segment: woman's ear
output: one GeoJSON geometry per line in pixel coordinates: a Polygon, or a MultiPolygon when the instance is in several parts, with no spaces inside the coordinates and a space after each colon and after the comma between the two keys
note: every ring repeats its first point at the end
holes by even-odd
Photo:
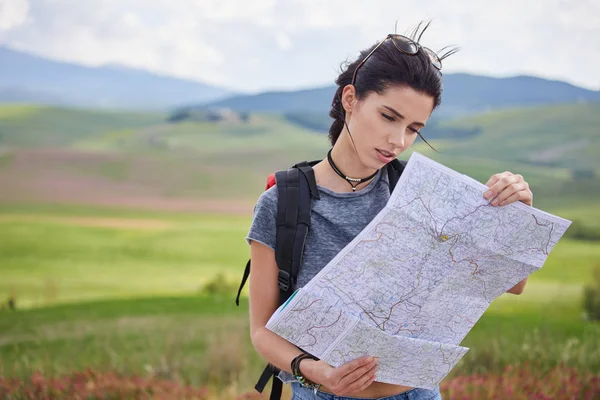
{"type": "Polygon", "coordinates": [[[357,100],[356,95],[356,88],[350,84],[345,86],[342,92],[341,101],[346,114],[351,113],[357,100]]]}

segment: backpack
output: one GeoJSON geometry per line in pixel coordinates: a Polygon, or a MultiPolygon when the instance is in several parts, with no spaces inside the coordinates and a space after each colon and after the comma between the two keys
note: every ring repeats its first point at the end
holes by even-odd
{"type": "MultiPolygon", "coordinates": [[[[277,186],[278,194],[278,204],[276,222],[276,237],[275,258],[279,269],[278,278],[278,283],[280,291],[279,305],[285,303],[296,289],[297,278],[302,258],[306,237],[310,228],[311,219],[310,218],[312,201],[320,199],[313,168],[320,160],[308,162],[305,161],[297,164],[286,170],[278,172],[268,178],[266,190],[273,186],[277,186]]],[[[270,400],[280,400],[282,391],[282,381],[277,378],[280,370],[269,362],[254,388],[261,394],[270,378],[273,377],[270,400]]],[[[390,193],[393,191],[407,162],[395,159],[385,166],[390,186],[390,193]]],[[[250,274],[250,260],[248,260],[236,298],[236,305],[239,306],[239,300],[241,292],[250,274]]]]}

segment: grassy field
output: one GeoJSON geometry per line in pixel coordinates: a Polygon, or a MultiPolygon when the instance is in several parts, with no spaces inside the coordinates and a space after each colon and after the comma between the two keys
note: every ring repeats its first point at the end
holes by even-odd
{"type": "MultiPolygon", "coordinates": [[[[112,370],[130,374],[155,374],[196,384],[211,382],[216,385],[235,383],[241,387],[250,387],[261,366],[261,361],[249,345],[247,303],[235,308],[233,291],[229,296],[209,298],[197,294],[202,284],[221,272],[235,283],[240,277],[249,253],[244,238],[249,222],[249,218],[217,215],[173,214],[158,212],[96,210],[89,209],[5,207],[0,212],[0,262],[2,275],[0,299],[16,296],[17,311],[0,312],[0,376],[26,376],[36,369],[49,376],[91,366],[100,370],[112,370]]],[[[464,345],[471,348],[453,374],[501,372],[508,364],[537,361],[549,369],[560,363],[586,371],[600,372],[600,325],[583,320],[580,300],[582,285],[589,279],[591,268],[600,261],[600,243],[563,240],[555,248],[543,268],[532,275],[524,294],[519,296],[506,294],[497,299],[464,341],[464,345]]]]}
{"type": "Polygon", "coordinates": [[[134,300],[115,300],[73,304],[4,314],[0,322],[1,376],[28,376],[36,369],[49,376],[90,367],[100,370],[112,370],[127,374],[144,374],[156,370],[161,376],[175,379],[180,377],[197,386],[205,384],[209,378],[212,369],[231,368],[237,373],[242,371],[241,366],[252,366],[253,361],[248,340],[247,330],[246,301],[238,309],[231,300],[194,297],[139,298],[134,300]],[[212,364],[221,357],[222,363],[212,364]]]}
{"type": "MultiPolygon", "coordinates": [[[[102,371],[114,371],[125,374],[147,375],[151,373],[168,379],[179,379],[197,386],[209,384],[225,386],[235,381],[240,389],[251,387],[263,364],[249,345],[248,332],[247,302],[243,301],[240,308],[236,308],[230,297],[222,298],[194,297],[139,298],[134,300],[116,300],[74,304],[22,311],[4,316],[0,321],[0,353],[2,370],[0,375],[25,377],[38,370],[48,377],[89,367],[102,371]]],[[[476,373],[501,373],[508,364],[539,363],[541,369],[549,369],[560,364],[575,368],[581,371],[598,373],[600,369],[600,328],[596,325],[583,322],[577,313],[572,314],[567,306],[556,314],[549,308],[556,304],[549,302],[534,309],[527,306],[508,311],[493,307],[485,314],[462,344],[471,349],[453,372],[452,376],[476,373]]]]}
{"type": "MultiPolygon", "coordinates": [[[[37,369],[48,377],[91,366],[95,369],[181,380],[196,385],[230,386],[235,393],[252,386],[263,364],[249,344],[247,302],[235,308],[234,293],[213,298],[198,294],[202,286],[220,274],[233,285],[239,282],[249,251],[245,239],[254,202],[263,189],[267,175],[296,161],[323,157],[328,147],[326,136],[302,129],[275,115],[253,115],[248,125],[186,123],[168,126],[160,114],[128,114],[23,106],[0,107],[0,302],[0,376],[28,377],[37,369]],[[16,311],[5,310],[8,298],[16,299],[16,311]]],[[[462,142],[435,141],[438,154],[419,143],[402,157],[406,159],[414,149],[484,183],[491,174],[507,170],[524,175],[533,189],[535,206],[600,232],[600,166],[597,156],[598,106],[585,104],[489,114],[451,123],[482,127],[483,135],[462,142]],[[596,176],[573,178],[573,169],[591,170],[596,176]],[[563,147],[566,129],[576,138],[563,147]]],[[[543,268],[532,275],[523,296],[504,295],[495,301],[462,344],[471,348],[452,375],[501,373],[510,364],[539,363],[538,374],[561,365],[600,375],[600,324],[584,320],[580,296],[594,266],[600,265],[600,241],[563,239],[555,248],[543,268]]]]}
{"type": "MultiPolygon", "coordinates": [[[[244,239],[250,224],[251,217],[215,214],[170,213],[155,211],[139,211],[77,207],[33,207],[0,205],[0,263],[4,278],[0,283],[0,299],[14,293],[21,306],[38,306],[74,300],[132,296],[193,294],[209,279],[221,272],[234,280],[239,278],[249,254],[249,249],[244,239]]],[[[582,285],[591,275],[591,268],[600,262],[600,245],[595,242],[585,242],[563,239],[552,252],[544,267],[532,275],[527,295],[521,296],[508,296],[513,302],[528,299],[524,304],[537,304],[535,300],[539,294],[548,291],[554,292],[554,301],[567,295],[569,304],[576,300],[582,285]]],[[[581,211],[576,209],[572,215],[577,215],[581,211]]]]}
{"type": "Polygon", "coordinates": [[[172,218],[166,218],[164,213],[151,217],[149,212],[145,217],[120,214],[109,216],[101,211],[99,215],[84,213],[67,214],[64,208],[51,213],[19,211],[0,213],[0,262],[4,279],[0,283],[0,298],[5,298],[13,292],[22,306],[51,304],[55,301],[73,301],[87,299],[145,295],[159,295],[197,292],[204,282],[219,271],[236,278],[248,255],[248,248],[244,239],[250,220],[246,217],[215,215],[176,215],[172,218]]]}

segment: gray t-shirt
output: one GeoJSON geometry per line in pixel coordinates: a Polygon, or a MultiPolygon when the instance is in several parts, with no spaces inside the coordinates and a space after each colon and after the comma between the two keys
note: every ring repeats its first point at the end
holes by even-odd
{"type": "MultiPolygon", "coordinates": [[[[390,196],[389,183],[387,174],[383,168],[367,186],[357,192],[337,193],[318,185],[320,199],[312,201],[311,220],[311,226],[306,238],[304,253],[298,276],[297,288],[303,287],[367,226],[370,222],[386,205],[390,196]]],[[[261,194],[255,206],[253,220],[246,239],[248,243],[252,240],[262,243],[274,250],[276,241],[276,221],[278,194],[276,185],[261,194]]],[[[283,373],[279,377],[286,382],[291,381],[291,375],[283,373]]]]}

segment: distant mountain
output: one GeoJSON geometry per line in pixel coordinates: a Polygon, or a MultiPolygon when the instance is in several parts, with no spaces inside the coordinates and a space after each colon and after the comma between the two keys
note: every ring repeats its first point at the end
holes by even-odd
{"type": "Polygon", "coordinates": [[[444,77],[443,105],[440,109],[442,114],[463,115],[503,108],[512,108],[524,106],[552,105],[570,103],[600,102],[600,91],[594,91],[575,86],[565,82],[528,76],[518,76],[506,78],[496,78],[458,73],[460,74],[450,74],[444,77]]]}
{"type": "Polygon", "coordinates": [[[84,107],[143,109],[166,109],[189,103],[201,103],[213,101],[237,94],[227,90],[194,81],[170,77],[119,65],[110,65],[99,67],[88,67],[70,63],[54,61],[4,47],[0,47],[0,102],[11,103],[19,102],[84,107]]]}
{"type": "MultiPolygon", "coordinates": [[[[319,118],[326,120],[336,86],[331,86],[293,91],[274,91],[251,95],[244,95],[194,81],[165,76],[125,66],[113,64],[97,67],[88,67],[70,63],[54,61],[0,46],[0,102],[11,103],[31,103],[92,108],[146,109],[175,110],[183,108],[230,108],[237,111],[249,112],[292,113],[313,113],[319,118]]],[[[464,74],[445,74],[444,79],[443,105],[434,114],[435,118],[464,116],[484,111],[523,106],[600,101],[600,91],[587,90],[567,83],[526,76],[506,78],[496,78],[464,74]]]]}
{"type": "MultiPolygon", "coordinates": [[[[587,90],[567,83],[526,76],[521,76],[506,78],[496,78],[465,74],[446,74],[444,78],[443,104],[435,114],[437,118],[463,116],[496,109],[536,105],[547,105],[578,102],[600,102],[600,91],[587,90]]],[[[268,92],[252,95],[235,96],[207,104],[201,107],[227,107],[238,111],[255,112],[291,113],[300,112],[327,115],[336,87],[329,86],[307,90],[268,92]]]]}
{"type": "Polygon", "coordinates": [[[336,89],[334,85],[325,87],[294,91],[273,91],[265,92],[253,95],[244,95],[234,96],[221,100],[202,105],[199,107],[210,108],[230,108],[238,111],[257,112],[283,113],[296,112],[328,112],[334,94],[336,89]]]}
{"type": "Polygon", "coordinates": [[[33,103],[42,104],[63,105],[64,103],[62,99],[51,94],[15,87],[0,87],[0,103],[33,103]]]}

